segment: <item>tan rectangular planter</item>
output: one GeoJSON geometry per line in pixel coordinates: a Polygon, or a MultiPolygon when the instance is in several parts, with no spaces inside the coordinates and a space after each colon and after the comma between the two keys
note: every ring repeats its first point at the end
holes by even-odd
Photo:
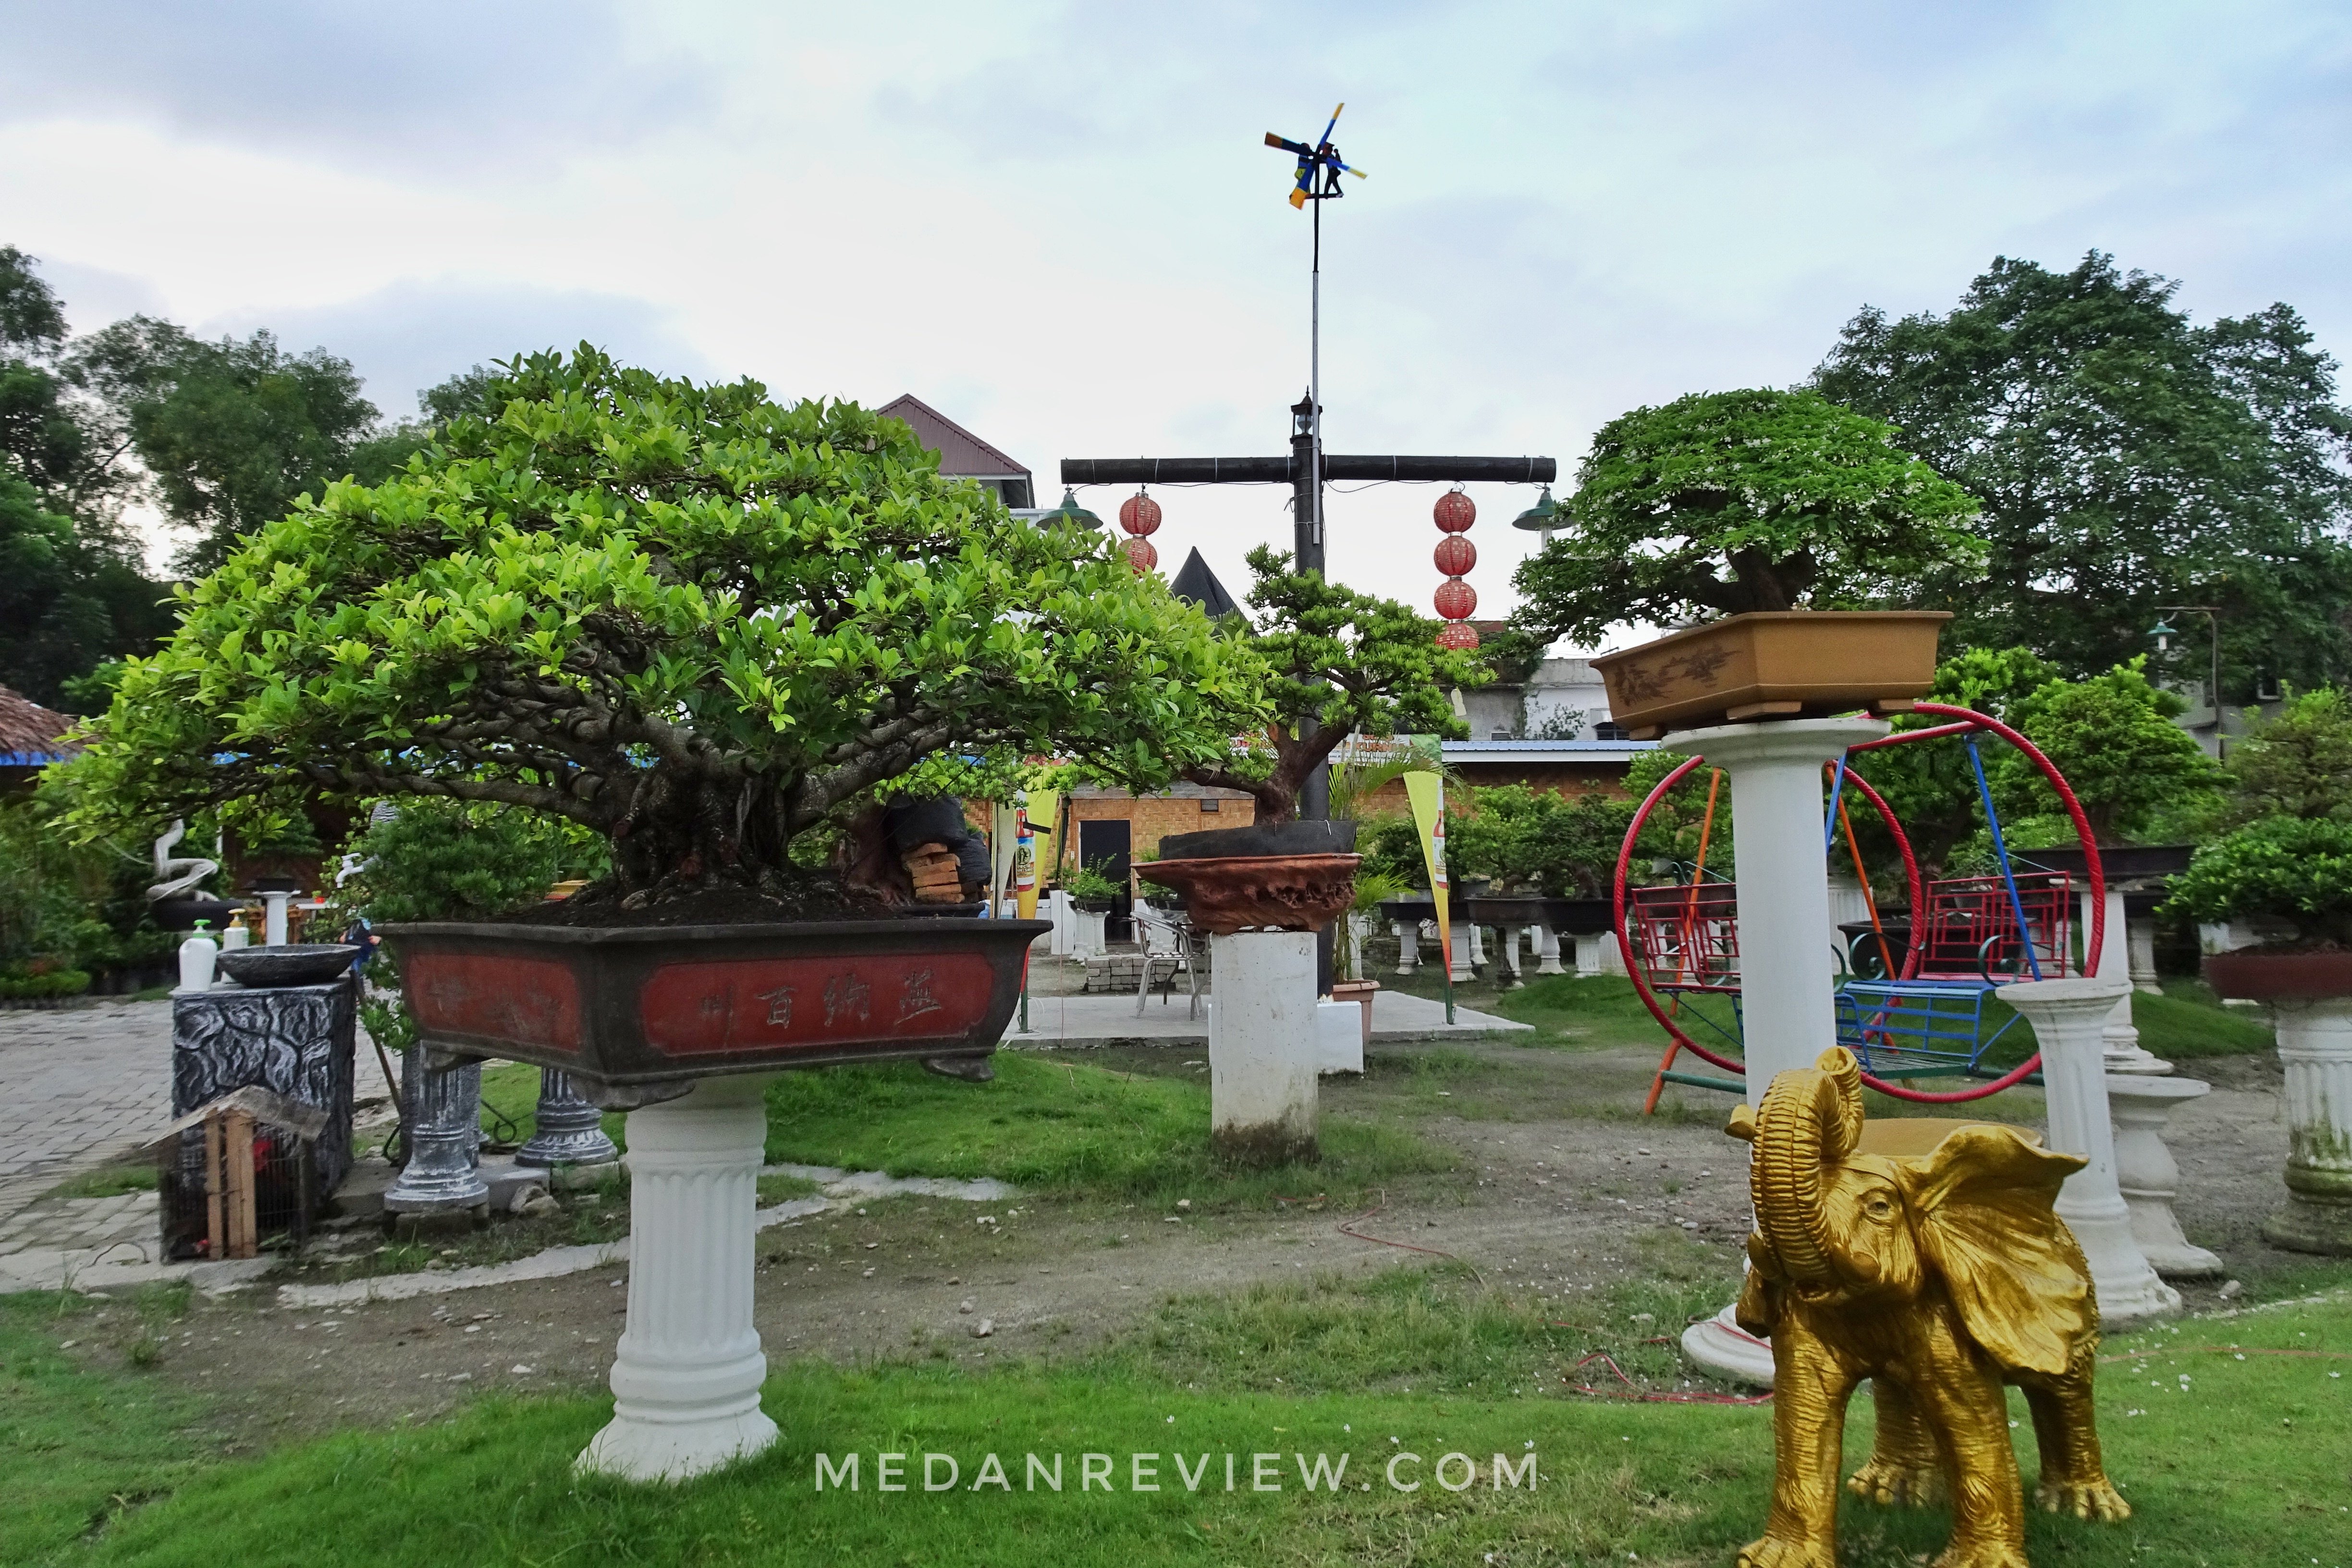
{"type": "Polygon", "coordinates": [[[1905,711],[1932,687],[1940,626],[1951,615],[1938,611],[1797,611],[1748,613],[1674,633],[1643,646],[1591,659],[1606,683],[1613,720],[1640,739],[1654,739],[1665,731],[1742,720],[1826,715],[1863,709],[1876,712],[1905,711]]]}

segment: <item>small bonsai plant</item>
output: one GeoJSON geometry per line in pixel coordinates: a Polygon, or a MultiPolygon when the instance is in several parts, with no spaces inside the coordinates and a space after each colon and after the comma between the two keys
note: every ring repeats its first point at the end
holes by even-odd
{"type": "Polygon", "coordinates": [[[2270,935],[2263,949],[2273,952],[2352,950],[2352,823],[2336,819],[2273,816],[2252,823],[2197,849],[2188,870],[2174,879],[2165,912],[2204,921],[2244,921],[2270,935]]]}
{"type": "Polygon", "coordinates": [[[1063,888],[1075,900],[1083,901],[1109,900],[1126,893],[1129,889],[1124,882],[1110,876],[1107,868],[1109,863],[1106,858],[1098,858],[1095,861],[1083,863],[1064,879],[1063,888]]]}
{"type": "Polygon", "coordinates": [[[1514,624],[1544,643],[1564,637],[1596,647],[1612,626],[1639,621],[1671,626],[1714,615],[1920,603],[1939,580],[1963,578],[1983,557],[1984,542],[1964,526],[1979,510],[1969,493],[1899,447],[1895,429],[1811,393],[1760,389],[1696,395],[1622,416],[1598,431],[1565,510],[1570,525],[1514,574],[1524,602],[1514,624]]]}
{"type": "Polygon", "coordinates": [[[1252,656],[1082,528],[1022,523],[978,486],[944,478],[908,426],[843,403],[776,404],[756,382],[704,386],[623,367],[587,346],[505,363],[480,403],[493,416],[461,413],[382,486],[336,482],[250,539],[213,574],[180,590],[180,629],[158,655],[130,661],[76,771],[79,824],[90,834],[242,800],[284,809],[317,791],[351,797],[441,797],[523,808],[570,820],[608,840],[612,872],[572,902],[633,910],[701,894],[750,896],[770,918],[845,907],[822,854],[806,849],[891,782],[943,752],[1015,757],[1048,744],[1146,791],[1227,748],[1256,700],[1252,656]]]}
{"type": "Polygon", "coordinates": [[[1393,600],[1382,599],[1328,582],[1319,572],[1294,573],[1288,554],[1260,546],[1246,557],[1255,580],[1246,599],[1254,614],[1253,634],[1241,639],[1270,669],[1262,696],[1273,718],[1249,752],[1190,764],[1182,776],[1204,786],[1239,790],[1254,797],[1256,825],[1274,826],[1296,820],[1300,793],[1313,773],[1350,733],[1387,738],[1402,731],[1461,739],[1468,728],[1452,710],[1450,690],[1485,683],[1490,672],[1475,653],[1437,647],[1438,623],[1393,600]]]}

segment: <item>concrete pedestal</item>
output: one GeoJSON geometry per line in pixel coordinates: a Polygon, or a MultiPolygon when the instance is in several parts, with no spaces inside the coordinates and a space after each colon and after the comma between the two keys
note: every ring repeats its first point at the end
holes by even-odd
{"type": "Polygon", "coordinates": [[[1475,978],[1474,964],[1476,961],[1474,951],[1475,929],[1458,921],[1449,921],[1450,979],[1458,984],[1475,978]]]}
{"type": "Polygon", "coordinates": [[[1041,907],[1041,914],[1054,923],[1049,937],[1049,952],[1054,957],[1068,957],[1074,954],[1076,939],[1075,913],[1069,895],[1057,888],[1047,894],[1041,907]]]}
{"type": "Polygon", "coordinates": [[[2105,1084],[2113,1126],[2119,1190],[2129,1215],[2131,1230],[2142,1254],[2158,1273],[2166,1279],[2215,1276],[2224,1271],[2221,1260],[2210,1251],[2189,1244],[2171,1208],[2180,1181],[2179,1168],[2163,1140],[2164,1127],[2177,1106],[2209,1093],[2210,1085],[2196,1080],[2161,1075],[2110,1074],[2105,1084]]]}
{"type": "Polygon", "coordinates": [[[1538,928],[1539,933],[1538,948],[1538,963],[1537,972],[1538,975],[1557,975],[1566,973],[1561,963],[1561,950],[1557,931],[1549,925],[1538,928]]]}
{"type": "Polygon", "coordinates": [[[1606,973],[1607,950],[1613,945],[1613,940],[1605,933],[1593,934],[1578,934],[1573,937],[1575,973],[1580,979],[1596,977],[1606,973]]]}
{"type": "Polygon", "coordinates": [[[2262,1234],[2274,1245],[2301,1251],[2352,1257],[2352,998],[2279,1002],[2273,1006],[2283,1068],[2291,1152],[2284,1170],[2289,1201],[2264,1222],[2262,1234]]]}
{"type": "Polygon", "coordinates": [[[2135,918],[2127,920],[2126,933],[2130,976],[2136,991],[2145,994],[2161,995],[2162,989],[2155,958],[2156,922],[2153,918],[2135,918]]]}
{"type": "Polygon", "coordinates": [[[1212,1094],[1212,1147],[1221,1155],[1244,1163],[1267,1165],[1317,1157],[1318,1116],[1318,1077],[1321,1043],[1318,1017],[1316,936],[1311,932],[1258,931],[1210,937],[1217,1000],[1210,1015],[1208,1052],[1212,1094]]]}
{"type": "Polygon", "coordinates": [[[2180,1296],[2160,1279],[2138,1247],[2118,1184],[2116,1151],[2106,1091],[2103,1027],[2116,1000],[2130,995],[2129,979],[2120,973],[2108,976],[2021,983],[2002,987],[2001,997],[2026,1019],[2039,1044],[2049,1116],[2048,1148],[2088,1158],[2089,1165],[2066,1179],[2054,1206],[2083,1248],[2090,1267],[2105,1326],[2116,1327],[2179,1310],[2180,1296]]]}
{"type": "Polygon", "coordinates": [[[1483,928],[1477,924],[1465,922],[1461,929],[1465,930],[1467,937],[1469,963],[1475,968],[1488,962],[1483,928]]]}
{"type": "Polygon", "coordinates": [[[602,1111],[573,1090],[567,1074],[554,1068],[543,1068],[532,1136],[514,1155],[518,1164],[548,1167],[562,1164],[593,1164],[611,1163],[618,1158],[618,1151],[602,1128],[602,1111]]]}
{"type": "Polygon", "coordinates": [[[778,1429],[759,1405],[767,1363],[752,1321],[756,1184],[762,1162],[766,1128],[762,1076],[702,1079],[687,1096],[630,1112],[626,1126],[632,1198],[631,1257],[625,1324],[610,1379],[616,1414],[577,1458],[578,1469],[641,1480],[679,1480],[761,1451],[775,1440],[778,1429]]]}
{"type": "MultiPolygon", "coordinates": [[[[1729,724],[1665,736],[1664,749],[1701,755],[1730,775],[1737,875],[1741,892],[1738,920],[1747,1101],[1757,1105],[1775,1073],[1810,1066],[1836,1038],[1832,953],[1821,935],[1832,928],[1825,858],[1822,767],[1853,744],[1887,733],[1885,722],[1861,717],[1729,724]]],[[[1737,1329],[1729,1308],[1685,1331],[1681,1346],[1693,1362],[1731,1377],[1769,1386],[1774,1374],[1769,1343],[1737,1329]]]]}
{"type": "Polygon", "coordinates": [[[1518,927],[1506,925],[1496,929],[1495,960],[1496,963],[1496,981],[1498,991],[1517,988],[1523,984],[1518,954],[1520,931],[1518,927]]]}
{"type": "MultiPolygon", "coordinates": [[[[2104,1020],[2102,1033],[2105,1071],[2112,1073],[2168,1073],[2172,1066],[2142,1048],[2131,1012],[2129,936],[2124,891],[2113,882],[2105,889],[2105,916],[2101,950],[2089,972],[2101,978],[2126,980],[2126,987],[2104,1020]]],[[[2087,890],[2079,900],[2084,942],[2088,942],[2092,929],[2092,901],[2087,890]]]]}
{"type": "Polygon", "coordinates": [[[1415,973],[1419,966],[1420,921],[1397,921],[1391,922],[1399,945],[1399,962],[1396,973],[1401,975],[1415,973]]]}
{"type": "Polygon", "coordinates": [[[412,1047],[404,1065],[403,1094],[407,1106],[404,1136],[407,1157],[401,1173],[383,1196],[383,1208],[394,1213],[428,1213],[477,1207],[487,1204],[489,1188],[478,1171],[480,1085],[481,1065],[478,1061],[437,1070],[424,1066],[422,1047],[412,1047]]]}
{"type": "Polygon", "coordinates": [[[325,1110],[329,1120],[316,1145],[316,1171],[321,1193],[331,1193],[352,1166],[356,993],[348,978],[322,984],[295,987],[215,986],[204,991],[175,991],[172,999],[172,1111],[175,1120],[239,1088],[258,1087],[325,1110]]]}
{"type": "Polygon", "coordinates": [[[1365,1009],[1361,1003],[1350,1000],[1318,1002],[1315,1016],[1318,1076],[1339,1073],[1361,1074],[1364,1070],[1365,1009]]]}

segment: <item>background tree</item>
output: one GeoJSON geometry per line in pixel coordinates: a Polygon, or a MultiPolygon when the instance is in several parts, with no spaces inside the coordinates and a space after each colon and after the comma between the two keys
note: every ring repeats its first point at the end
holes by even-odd
{"type": "Polygon", "coordinates": [[[2352,822],[2352,702],[2340,689],[2327,688],[2292,696],[2279,713],[2267,720],[2251,714],[2248,733],[2232,741],[2224,767],[2231,820],[2238,825],[2272,816],[2352,822]]]}
{"type": "MultiPolygon", "coordinates": [[[[2211,800],[2221,773],[2191,737],[2171,721],[2184,707],[2178,697],[2147,682],[2141,657],[2084,681],[2049,681],[2011,706],[2011,721],[2051,760],[2074,793],[2099,844],[2136,841],[2162,816],[2191,813],[2211,800]]],[[[2063,810],[2053,788],[2021,754],[2006,750],[1998,765],[1997,793],[2010,809],[2045,815],[2063,810]]]]}
{"type": "Polygon", "coordinates": [[[1265,744],[1244,758],[1227,756],[1186,767],[1182,776],[1202,785],[1239,790],[1254,796],[1257,824],[1284,824],[1296,818],[1299,794],[1309,775],[1351,732],[1383,738],[1403,731],[1462,739],[1468,730],[1453,712],[1449,694],[1454,688],[1484,684],[1490,673],[1475,653],[1442,648],[1434,642],[1440,624],[1402,605],[1327,582],[1319,572],[1292,573],[1289,554],[1259,545],[1246,558],[1255,580],[1245,600],[1254,614],[1253,631],[1243,638],[1270,671],[1264,698],[1273,718],[1264,730],[1265,744]]]}
{"type": "MultiPolygon", "coordinates": [[[[2352,496],[2352,412],[2336,403],[2335,364],[2287,305],[2198,328],[2171,303],[2179,284],[2140,272],[2119,273],[2111,258],[2094,250],[2071,273],[2053,273],[2032,262],[1998,258],[1950,312],[1891,319],[1873,307],[1857,313],[1811,383],[1824,395],[1900,427],[1904,443],[1983,501],[1978,530],[1990,546],[1983,590],[1955,598],[1954,646],[2027,646],[2076,676],[2104,670],[2143,651],[2159,604],[2221,605],[2224,697],[2243,701],[2260,671],[2313,685],[2352,672],[2345,615],[2352,604],[2352,552],[2344,542],[2352,496]]],[[[2182,674],[2202,676],[2205,649],[2178,652],[2182,674]]]]}
{"type": "Polygon", "coordinates": [[[1562,636],[1595,647],[1612,626],[1642,621],[1671,625],[1712,614],[1918,604],[1934,595],[1931,584],[1967,575],[1982,553],[1968,525],[1976,505],[1967,493],[1897,447],[1893,428],[1811,393],[1758,390],[1698,395],[1621,416],[1597,432],[1566,509],[1571,524],[1514,575],[1524,602],[1516,624],[1544,644],[1562,636]]]}
{"type": "Polygon", "coordinates": [[[459,416],[411,466],[376,487],[337,481],[239,546],[217,572],[184,591],[182,626],[161,654],[130,663],[89,750],[68,770],[85,832],[234,801],[280,806],[319,789],[352,796],[438,796],[518,805],[582,824],[609,839],[614,876],[580,897],[635,907],[699,891],[751,889],[788,904],[805,901],[814,878],[791,847],[835,813],[943,749],[1020,754],[1056,744],[1147,790],[1219,751],[1255,710],[1252,658],[1083,530],[1022,524],[978,486],[942,479],[907,426],[844,404],[779,405],[754,382],[705,387],[619,366],[584,344],[575,355],[533,354],[501,367],[497,422],[459,416]]]}

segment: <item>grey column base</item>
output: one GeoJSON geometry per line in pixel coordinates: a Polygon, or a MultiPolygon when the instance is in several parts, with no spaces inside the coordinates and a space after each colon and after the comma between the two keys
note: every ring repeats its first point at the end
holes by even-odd
{"type": "Polygon", "coordinates": [[[2312,1201],[2292,1194],[2286,1205],[2264,1220],[2260,1229],[2265,1240],[2283,1248],[2326,1256],[2352,1257],[2352,1204],[2336,1204],[2312,1201]]]}
{"type": "Polygon", "coordinates": [[[420,1051],[405,1075],[411,1106],[407,1130],[408,1161],[383,1197],[383,1208],[392,1213],[424,1213],[478,1206],[488,1202],[488,1185],[477,1170],[479,1139],[480,1064],[478,1060],[435,1071],[423,1067],[420,1051]]]}
{"type": "Polygon", "coordinates": [[[602,1129],[602,1111],[572,1089],[568,1075],[558,1069],[543,1068],[533,1135],[515,1152],[516,1164],[544,1167],[608,1163],[619,1159],[617,1148],[602,1129]]]}

